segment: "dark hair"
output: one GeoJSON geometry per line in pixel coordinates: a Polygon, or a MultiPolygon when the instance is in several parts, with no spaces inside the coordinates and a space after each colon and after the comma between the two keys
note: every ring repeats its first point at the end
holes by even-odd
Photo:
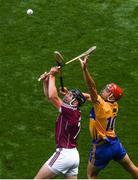
{"type": "Polygon", "coordinates": [[[78,105],[80,108],[81,105],[85,103],[86,99],[85,97],[79,89],[73,89],[69,91],[72,92],[73,96],[73,98],[77,100],[78,101],[78,105]]]}

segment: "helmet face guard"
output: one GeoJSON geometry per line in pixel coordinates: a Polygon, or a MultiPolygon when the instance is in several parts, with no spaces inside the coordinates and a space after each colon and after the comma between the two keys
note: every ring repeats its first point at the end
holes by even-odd
{"type": "Polygon", "coordinates": [[[106,92],[106,100],[110,102],[112,102],[116,101],[120,99],[123,93],[123,91],[118,85],[114,83],[109,83],[111,84],[107,84],[102,90],[100,94],[103,96],[104,92],[106,92]]]}
{"type": "Polygon", "coordinates": [[[85,103],[86,99],[85,97],[79,89],[73,89],[69,91],[72,92],[73,95],[73,99],[71,103],[73,103],[76,99],[78,102],[78,107],[79,107],[83,104],[85,103]]]}
{"type": "Polygon", "coordinates": [[[70,102],[67,102],[65,97],[63,100],[64,102],[69,104],[69,105],[73,107],[76,106],[72,103],[75,103],[73,102],[77,100],[78,101],[78,105],[77,106],[79,107],[83,104],[85,103],[86,99],[79,89],[73,89],[68,92],[72,94],[72,100],[71,98],[70,102]]]}
{"type": "Polygon", "coordinates": [[[101,90],[100,94],[105,100],[111,102],[115,101],[115,99],[113,97],[113,93],[108,89],[108,85],[107,85],[101,90]]]}

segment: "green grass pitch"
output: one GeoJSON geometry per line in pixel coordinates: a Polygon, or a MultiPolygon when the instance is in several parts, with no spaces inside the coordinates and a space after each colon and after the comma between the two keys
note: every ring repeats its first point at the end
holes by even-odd
{"type": "MultiPolygon", "coordinates": [[[[116,126],[116,131],[132,160],[138,165],[138,117],[137,119],[138,91],[138,0],[132,0],[58,0],[0,0],[0,178],[8,178],[12,179],[19,178],[33,178],[41,166],[55,150],[54,134],[55,120],[58,113],[54,107],[47,101],[43,94],[42,83],[36,80],[42,72],[49,70],[51,66],[55,65],[54,55],[53,52],[57,50],[63,53],[66,61],[78,55],[92,46],[96,45],[97,49],[90,58],[89,64],[89,68],[94,78],[99,91],[106,83],[115,82],[119,84],[124,90],[124,95],[119,104],[120,108],[116,126]],[[28,16],[25,11],[30,8],[35,12],[32,16],[28,16]]],[[[88,129],[89,115],[91,104],[87,103],[82,109],[82,127],[78,144],[81,160],[79,172],[79,178],[87,178],[86,173],[87,164],[91,142],[88,129]]],[[[87,91],[80,67],[79,62],[75,62],[64,68],[64,82],[66,86],[70,88],[77,87],[83,91],[87,91]]],[[[132,178],[120,165],[115,162],[111,162],[104,171],[100,174],[99,178],[132,178]]],[[[59,88],[59,82],[57,79],[57,85],[59,88]]]]}

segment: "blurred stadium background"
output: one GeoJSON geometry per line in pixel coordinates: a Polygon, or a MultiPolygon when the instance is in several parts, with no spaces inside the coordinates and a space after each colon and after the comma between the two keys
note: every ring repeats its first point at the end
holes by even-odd
{"type": "MultiPolygon", "coordinates": [[[[97,49],[90,58],[89,68],[96,82],[99,91],[106,83],[115,82],[119,84],[124,90],[124,95],[119,104],[120,109],[116,125],[116,131],[132,160],[138,165],[138,124],[137,120],[138,100],[138,13],[138,0],[132,0],[59,0],[0,0],[0,178],[8,178],[12,179],[19,178],[33,178],[41,166],[55,150],[54,134],[55,120],[57,113],[55,109],[47,100],[43,95],[42,84],[37,81],[38,76],[55,64],[53,51],[57,50],[62,52],[66,60],[68,60],[78,55],[92,46],[96,45],[97,49]],[[35,12],[32,16],[28,16],[25,11],[30,8],[35,12]]],[[[88,129],[89,119],[89,112],[92,104],[87,103],[82,109],[82,127],[79,139],[78,149],[80,153],[81,160],[79,172],[79,178],[87,178],[86,174],[86,170],[91,141],[88,129]]],[[[64,77],[65,85],[70,88],[77,87],[83,91],[87,91],[80,67],[79,62],[75,62],[64,68],[64,77]]],[[[115,162],[111,162],[104,171],[100,174],[99,178],[119,178],[126,179],[132,177],[115,162]]],[[[57,80],[57,85],[59,88],[59,83],[57,80]]]]}

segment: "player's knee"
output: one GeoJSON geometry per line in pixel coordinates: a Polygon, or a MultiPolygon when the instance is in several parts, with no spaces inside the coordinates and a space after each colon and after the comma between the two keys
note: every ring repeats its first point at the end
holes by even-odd
{"type": "Polygon", "coordinates": [[[93,175],[87,175],[87,178],[90,179],[97,179],[97,176],[93,175]]]}
{"type": "Polygon", "coordinates": [[[134,166],[136,167],[133,168],[132,175],[135,179],[138,179],[138,167],[134,166]]]}
{"type": "Polygon", "coordinates": [[[91,172],[87,172],[87,178],[90,179],[96,179],[97,178],[97,174],[95,174],[92,170],[91,172]]]}

